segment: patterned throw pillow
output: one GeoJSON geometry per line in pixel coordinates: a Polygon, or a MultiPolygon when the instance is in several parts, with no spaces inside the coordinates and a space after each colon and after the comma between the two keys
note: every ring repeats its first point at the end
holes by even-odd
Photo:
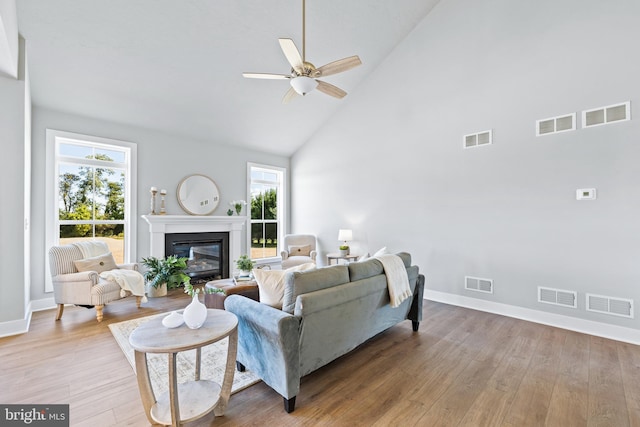
{"type": "Polygon", "coordinates": [[[78,272],[92,271],[96,271],[98,273],[115,269],[117,269],[116,263],[111,252],[107,252],[109,253],[101,255],[95,257],[78,260],[74,261],[74,264],[78,272]]]}
{"type": "Polygon", "coordinates": [[[301,246],[289,246],[289,256],[310,256],[311,249],[311,245],[305,245],[301,246]]]}

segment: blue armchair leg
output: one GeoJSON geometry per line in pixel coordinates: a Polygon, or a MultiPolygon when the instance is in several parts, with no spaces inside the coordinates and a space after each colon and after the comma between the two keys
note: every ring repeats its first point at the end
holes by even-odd
{"type": "Polygon", "coordinates": [[[236,362],[236,367],[239,372],[244,372],[246,369],[246,367],[241,363],[237,361],[236,362]]]}
{"type": "Polygon", "coordinates": [[[293,397],[289,399],[283,398],[284,400],[284,407],[286,412],[289,413],[293,412],[295,408],[295,404],[296,396],[293,397]]]}

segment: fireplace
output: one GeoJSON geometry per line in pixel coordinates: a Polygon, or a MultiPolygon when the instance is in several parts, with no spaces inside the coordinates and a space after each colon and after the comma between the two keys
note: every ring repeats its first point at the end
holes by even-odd
{"type": "MultiPolygon", "coordinates": [[[[243,230],[247,218],[243,216],[202,216],[180,215],[143,215],[142,218],[149,224],[149,255],[159,258],[163,258],[171,253],[167,251],[165,235],[174,234],[180,235],[191,234],[198,235],[197,240],[203,235],[223,233],[228,236],[227,244],[229,249],[221,248],[226,259],[220,260],[221,278],[231,277],[234,267],[234,260],[238,259],[241,254],[243,230]]],[[[210,253],[208,263],[213,263],[214,258],[218,256],[213,249],[204,249],[198,246],[193,254],[195,259],[196,255],[200,261],[204,252],[210,253]]],[[[188,251],[183,255],[189,257],[191,250],[188,251]]],[[[193,282],[200,284],[201,278],[193,282]]]]}
{"type": "Polygon", "coordinates": [[[188,258],[186,274],[190,276],[194,282],[216,280],[229,277],[229,232],[201,232],[199,233],[169,233],[165,234],[165,252],[166,256],[172,255],[188,258]]]}

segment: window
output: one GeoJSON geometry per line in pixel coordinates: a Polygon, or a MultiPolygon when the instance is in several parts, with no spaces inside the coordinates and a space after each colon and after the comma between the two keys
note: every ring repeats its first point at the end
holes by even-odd
{"type": "Polygon", "coordinates": [[[285,203],[285,169],[270,166],[260,165],[249,163],[248,169],[250,220],[250,231],[249,242],[251,250],[251,258],[257,260],[277,257],[280,253],[279,244],[284,231],[285,203]]]}
{"type": "MultiPolygon", "coordinates": [[[[117,263],[126,263],[135,261],[132,242],[135,237],[135,203],[134,203],[136,148],[135,144],[119,141],[51,130],[47,130],[47,174],[49,186],[47,190],[47,249],[54,245],[61,245],[84,240],[100,240],[107,243],[117,263]]],[[[51,291],[49,282],[46,290],[51,291]]]]}

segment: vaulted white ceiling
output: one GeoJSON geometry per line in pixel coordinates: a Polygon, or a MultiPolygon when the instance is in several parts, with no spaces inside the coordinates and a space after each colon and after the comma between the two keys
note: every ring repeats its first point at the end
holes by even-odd
{"type": "MultiPolygon", "coordinates": [[[[278,37],[290,37],[302,50],[302,2],[296,0],[17,0],[19,32],[26,38],[33,103],[37,106],[89,117],[162,131],[176,136],[176,142],[182,136],[213,142],[240,146],[286,155],[294,153],[350,97],[339,100],[315,91],[284,106],[280,101],[290,85],[285,80],[254,80],[241,77],[244,71],[288,74],[291,69],[278,45],[278,37]]],[[[306,59],[318,66],[355,54],[360,56],[363,66],[323,79],[353,94],[357,92],[359,84],[431,10],[439,0],[307,0],[306,59]]]]}

